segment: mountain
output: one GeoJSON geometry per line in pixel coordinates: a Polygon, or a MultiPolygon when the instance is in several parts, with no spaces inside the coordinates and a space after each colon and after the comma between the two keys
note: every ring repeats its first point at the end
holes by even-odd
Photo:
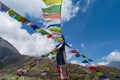
{"type": "Polygon", "coordinates": [[[11,65],[17,66],[17,65],[20,65],[23,64],[24,61],[27,60],[29,57],[28,56],[22,55],[19,53],[19,51],[12,45],[7,41],[0,37],[0,68],[2,68],[2,67],[7,67],[11,65]],[[17,63],[17,65],[15,65],[17,63]],[[18,64],[18,63],[20,63],[18,64]]]}
{"type": "Polygon", "coordinates": [[[114,61],[110,62],[107,66],[109,66],[114,67],[120,69],[120,62],[118,61],[114,61]]]}

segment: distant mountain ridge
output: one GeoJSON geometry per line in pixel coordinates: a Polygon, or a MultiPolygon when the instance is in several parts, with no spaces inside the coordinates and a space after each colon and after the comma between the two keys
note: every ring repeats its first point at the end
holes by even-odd
{"type": "Polygon", "coordinates": [[[0,37],[0,48],[5,48],[10,50],[19,55],[20,55],[19,51],[12,45],[10,43],[4,39],[0,37]]]}
{"type": "Polygon", "coordinates": [[[25,60],[30,57],[23,55],[21,55],[17,49],[11,44],[7,41],[0,37],[0,68],[5,67],[7,67],[8,64],[8,66],[13,64],[13,65],[17,66],[15,65],[16,63],[23,64],[24,60],[25,60]]]}
{"type": "Polygon", "coordinates": [[[110,62],[107,66],[108,66],[120,69],[120,62],[118,61],[114,61],[110,62]]]}

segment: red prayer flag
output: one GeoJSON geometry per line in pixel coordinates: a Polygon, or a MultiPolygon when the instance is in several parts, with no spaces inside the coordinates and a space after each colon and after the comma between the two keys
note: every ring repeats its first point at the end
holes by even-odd
{"type": "Polygon", "coordinates": [[[61,14],[59,13],[55,13],[57,14],[43,14],[44,19],[45,18],[48,18],[59,19],[61,18],[61,14]]]}
{"type": "Polygon", "coordinates": [[[53,35],[49,34],[48,33],[47,38],[51,38],[52,36],[53,35]]]}
{"type": "Polygon", "coordinates": [[[23,70],[21,70],[21,74],[24,75],[25,74],[23,70]]]}
{"type": "Polygon", "coordinates": [[[92,70],[96,70],[96,67],[94,66],[90,66],[89,69],[92,70]]]}
{"type": "Polygon", "coordinates": [[[80,53],[76,50],[71,50],[71,53],[80,53]]]}
{"type": "Polygon", "coordinates": [[[99,65],[96,67],[101,70],[105,69],[105,66],[99,65]]]}

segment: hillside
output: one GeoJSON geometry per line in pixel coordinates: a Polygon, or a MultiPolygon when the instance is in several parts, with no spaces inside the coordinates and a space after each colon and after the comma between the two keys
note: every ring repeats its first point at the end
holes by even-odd
{"type": "MultiPolygon", "coordinates": [[[[22,66],[27,64],[31,62],[33,57],[25,56],[26,55],[21,55],[16,48],[11,45],[10,43],[5,40],[1,38],[0,39],[0,78],[7,77],[9,77],[9,73],[11,70],[15,70],[22,67],[22,66]]],[[[96,72],[94,71],[89,70],[87,67],[78,65],[76,64],[67,64],[69,76],[69,80],[100,80],[96,74],[96,72]]],[[[49,59],[42,59],[38,64],[38,65],[33,68],[28,72],[24,75],[25,80],[37,80],[34,78],[38,78],[40,77],[40,73],[46,65],[50,62],[52,61],[49,59]]],[[[115,68],[110,67],[106,67],[106,69],[102,71],[102,72],[110,78],[110,80],[120,80],[120,79],[114,78],[114,76],[119,75],[120,75],[120,70],[115,68]],[[111,74],[110,71],[115,73],[116,74],[111,74]]],[[[45,78],[45,80],[59,80],[59,76],[56,70],[56,63],[53,63],[52,65],[51,63],[50,70],[45,78]]],[[[19,80],[23,80],[22,78],[23,78],[22,76],[21,79],[19,80]]]]}

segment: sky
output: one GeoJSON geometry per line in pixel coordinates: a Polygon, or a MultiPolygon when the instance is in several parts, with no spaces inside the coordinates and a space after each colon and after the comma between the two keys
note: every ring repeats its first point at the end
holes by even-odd
{"type": "MultiPolygon", "coordinates": [[[[120,34],[120,21],[120,4],[120,0],[63,0],[62,11],[62,32],[64,35],[67,43],[73,46],[74,48],[79,50],[80,52],[85,54],[90,58],[102,64],[105,64],[111,61],[120,61],[120,34]]],[[[0,36],[7,40],[11,43],[18,49],[21,54],[32,55],[44,54],[45,52],[49,51],[54,48],[55,44],[53,40],[45,38],[39,34],[36,33],[35,34],[33,30],[22,24],[13,19],[6,13],[4,13],[0,12],[0,36]]],[[[41,0],[19,0],[21,1],[15,0],[17,1],[9,0],[0,0],[0,1],[4,3],[8,6],[13,9],[17,12],[31,20],[33,22],[40,26],[44,26],[42,24],[42,20],[41,16],[42,12],[41,9],[44,5],[41,0]]],[[[69,59],[74,63],[77,63],[76,59],[71,55],[69,55],[69,59]]]]}

